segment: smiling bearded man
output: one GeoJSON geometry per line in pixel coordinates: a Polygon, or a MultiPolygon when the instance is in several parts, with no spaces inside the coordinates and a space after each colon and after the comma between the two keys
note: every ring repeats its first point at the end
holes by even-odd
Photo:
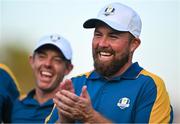
{"type": "MultiPolygon", "coordinates": [[[[83,24],[84,28],[95,28],[92,43],[92,47],[94,63],[94,70],[74,77],[70,80],[60,83],[61,90],[57,92],[54,99],[58,112],[59,113],[52,114],[52,118],[59,115],[58,122],[63,123],[71,123],[75,122],[80,123],[172,123],[173,117],[173,112],[167,90],[163,81],[160,77],[144,69],[136,62],[132,62],[133,55],[135,51],[139,46],[141,42],[140,38],[141,28],[141,18],[133,9],[120,3],[111,3],[102,8],[99,12],[97,17],[89,19],[83,24]]],[[[54,122],[53,120],[48,122],[54,122]]]]}

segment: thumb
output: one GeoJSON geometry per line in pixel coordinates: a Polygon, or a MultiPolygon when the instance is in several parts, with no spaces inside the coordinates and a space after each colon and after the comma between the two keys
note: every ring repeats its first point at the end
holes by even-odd
{"type": "Polygon", "coordinates": [[[59,86],[59,90],[61,90],[65,89],[65,81],[61,81],[63,82],[60,82],[59,86]]]}
{"type": "Polygon", "coordinates": [[[70,79],[66,79],[65,82],[65,90],[67,90],[73,93],[75,92],[75,90],[73,86],[72,81],[70,79]]]}
{"type": "Polygon", "coordinates": [[[66,79],[60,83],[59,86],[59,90],[67,90],[73,93],[75,92],[75,90],[73,86],[72,81],[70,79],[66,79]]]}
{"type": "Polygon", "coordinates": [[[80,95],[81,97],[90,99],[90,97],[87,90],[87,86],[85,84],[82,88],[81,94],[80,95]]]}

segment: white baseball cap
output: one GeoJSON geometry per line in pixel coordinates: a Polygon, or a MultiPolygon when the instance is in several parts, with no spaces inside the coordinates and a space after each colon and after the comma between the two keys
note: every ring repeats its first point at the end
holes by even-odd
{"type": "Polygon", "coordinates": [[[84,28],[95,28],[97,22],[103,22],[108,25],[112,28],[119,31],[126,31],[130,32],[133,36],[138,37],[140,36],[142,24],[140,17],[133,9],[125,5],[115,2],[117,3],[112,3],[108,5],[107,5],[100,10],[97,17],[96,18],[88,19],[83,25],[84,28]]]}
{"type": "Polygon", "coordinates": [[[63,54],[67,60],[71,60],[72,58],[72,51],[71,46],[68,40],[67,40],[63,37],[58,34],[50,34],[52,35],[48,35],[41,38],[37,43],[34,49],[35,52],[38,48],[39,48],[44,45],[49,44],[56,46],[63,54]]]}

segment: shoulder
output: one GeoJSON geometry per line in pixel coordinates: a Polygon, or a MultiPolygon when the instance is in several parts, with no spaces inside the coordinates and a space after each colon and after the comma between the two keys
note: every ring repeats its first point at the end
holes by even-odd
{"type": "Polygon", "coordinates": [[[80,80],[88,79],[92,72],[92,71],[84,73],[83,73],[76,76],[72,77],[73,82],[77,80],[79,81],[80,80]]]}
{"type": "Polygon", "coordinates": [[[28,100],[28,95],[26,94],[22,94],[24,95],[20,95],[13,103],[13,108],[19,108],[20,106],[24,106],[24,100],[25,102],[27,98],[28,100]]]}
{"type": "Polygon", "coordinates": [[[3,78],[5,78],[7,80],[11,80],[11,82],[13,82],[17,87],[20,92],[20,90],[19,85],[16,78],[15,77],[13,73],[8,66],[5,65],[0,63],[0,77],[3,78]],[[2,76],[3,76],[4,77],[2,77],[2,76]]]}
{"type": "Polygon", "coordinates": [[[164,87],[164,82],[162,78],[155,74],[143,69],[140,73],[140,75],[142,75],[146,78],[153,81],[156,86],[159,87],[164,87]]]}
{"type": "Polygon", "coordinates": [[[72,78],[78,78],[83,77],[88,78],[92,72],[93,71],[88,71],[90,72],[86,72],[78,75],[72,78]]]}
{"type": "Polygon", "coordinates": [[[18,101],[30,101],[34,100],[35,93],[35,89],[30,90],[28,93],[21,94],[18,99],[18,101]]]}
{"type": "Polygon", "coordinates": [[[18,100],[21,101],[25,99],[26,97],[27,99],[27,94],[23,94],[19,96],[18,100]]]}
{"type": "Polygon", "coordinates": [[[13,99],[17,97],[18,96],[19,96],[20,89],[17,81],[14,75],[10,69],[5,65],[0,63],[0,86],[5,89],[6,89],[6,91],[11,95],[9,96],[13,98],[13,99]]]}
{"type": "Polygon", "coordinates": [[[162,96],[167,97],[165,98],[169,99],[168,96],[169,98],[168,94],[165,84],[162,78],[155,74],[145,70],[142,70],[141,73],[141,75],[145,76],[146,80],[145,78],[146,82],[145,80],[146,84],[146,88],[144,88],[148,91],[146,92],[150,91],[156,93],[156,98],[158,99],[162,96]]]}
{"type": "Polygon", "coordinates": [[[0,72],[1,72],[0,76],[2,76],[2,74],[8,76],[10,76],[15,82],[16,80],[16,79],[14,75],[10,69],[8,69],[10,68],[5,65],[0,63],[0,72]]]}

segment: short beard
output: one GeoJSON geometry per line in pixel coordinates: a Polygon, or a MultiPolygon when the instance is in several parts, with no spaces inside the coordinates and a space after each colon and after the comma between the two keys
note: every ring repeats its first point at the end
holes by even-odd
{"type": "Polygon", "coordinates": [[[104,63],[100,62],[97,58],[97,54],[95,53],[93,54],[94,64],[95,71],[96,71],[100,74],[106,77],[111,77],[117,73],[128,61],[129,59],[129,53],[127,50],[120,58],[116,58],[112,61],[108,63],[104,63]]]}

